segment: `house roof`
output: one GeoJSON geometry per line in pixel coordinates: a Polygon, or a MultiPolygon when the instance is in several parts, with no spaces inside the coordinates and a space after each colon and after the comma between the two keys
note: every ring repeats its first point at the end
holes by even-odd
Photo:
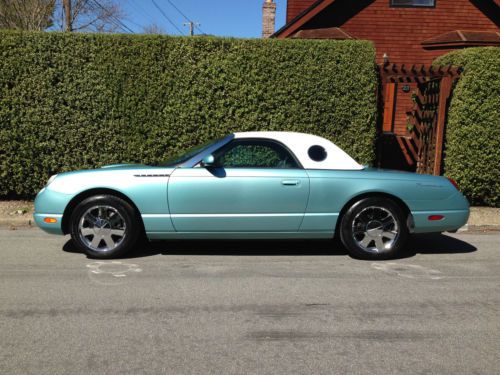
{"type": "Polygon", "coordinates": [[[311,5],[311,6],[300,13],[294,18],[273,34],[271,37],[285,38],[296,32],[299,28],[323,10],[334,2],[336,0],[318,0],[311,5]]]}
{"type": "MultiPolygon", "coordinates": [[[[270,36],[273,38],[284,38],[289,37],[293,34],[297,32],[301,26],[302,26],[330,5],[334,3],[337,0],[317,0],[317,1],[300,13],[294,18],[289,22],[287,23],[272,35],[270,36]]],[[[500,4],[500,0],[479,0],[486,2],[493,3],[498,6],[500,4]]]]}
{"type": "Polygon", "coordinates": [[[351,35],[340,28],[336,27],[329,27],[331,28],[310,29],[304,30],[300,30],[294,34],[293,34],[292,38],[311,39],[338,39],[342,40],[351,39],[357,39],[351,35]]]}
{"type": "Polygon", "coordinates": [[[475,31],[455,30],[448,32],[436,36],[426,40],[421,43],[424,48],[432,48],[458,46],[491,45],[500,45],[500,32],[475,31]]]}

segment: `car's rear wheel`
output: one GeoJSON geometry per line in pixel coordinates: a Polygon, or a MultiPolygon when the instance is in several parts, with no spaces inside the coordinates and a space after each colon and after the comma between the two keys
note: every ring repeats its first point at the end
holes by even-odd
{"type": "Polygon", "coordinates": [[[400,206],[390,199],[383,197],[371,197],[360,200],[352,205],[344,215],[341,222],[340,230],[340,234],[342,242],[352,256],[356,258],[367,259],[386,259],[395,257],[403,250],[408,238],[408,229],[406,225],[404,213],[400,206]]]}
{"type": "Polygon", "coordinates": [[[141,227],[138,221],[133,208],[129,203],[115,196],[109,195],[99,195],[97,196],[89,197],[78,204],[71,215],[71,236],[74,243],[78,248],[92,258],[98,258],[102,259],[113,258],[123,255],[132,249],[136,242],[141,232],[141,227]]]}

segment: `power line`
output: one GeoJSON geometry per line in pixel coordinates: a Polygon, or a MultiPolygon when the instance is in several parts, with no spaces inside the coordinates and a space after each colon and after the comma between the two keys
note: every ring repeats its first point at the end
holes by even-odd
{"type": "Polygon", "coordinates": [[[140,13],[141,13],[148,18],[154,18],[147,10],[147,9],[137,4],[132,0],[126,0],[132,7],[140,13]]]}
{"type": "Polygon", "coordinates": [[[143,25],[141,25],[135,22],[129,18],[126,18],[125,20],[130,23],[142,29],[143,27],[143,25]]]}
{"type": "MultiPolygon", "coordinates": [[[[131,29],[117,18],[115,16],[111,15],[109,15],[109,18],[115,26],[118,26],[122,31],[127,32],[134,33],[131,29]]],[[[92,0],[93,3],[106,12],[108,11],[105,7],[96,0],[92,0]]]]}
{"type": "Polygon", "coordinates": [[[194,22],[181,11],[171,0],[167,0],[168,3],[187,21],[187,23],[192,25],[196,28],[203,34],[205,34],[203,30],[199,27],[201,25],[198,23],[194,22]]]}
{"type": "MultiPolygon", "coordinates": [[[[110,19],[115,21],[114,24],[119,27],[124,31],[132,33],[134,33],[134,31],[132,30],[125,24],[119,19],[115,16],[111,15],[109,17],[110,19]]],[[[96,0],[92,0],[96,5],[102,9],[107,12],[108,10],[101,4],[96,0]]]]}
{"type": "Polygon", "coordinates": [[[185,35],[177,26],[166,14],[158,5],[155,1],[156,0],[151,0],[154,5],[159,11],[167,20],[181,35],[185,35]]]}
{"type": "MultiPolygon", "coordinates": [[[[142,13],[146,18],[153,19],[155,18],[144,8],[137,4],[132,0],[126,0],[126,1],[133,9],[139,13],[142,13]]],[[[142,30],[144,29],[144,26],[137,23],[128,18],[127,20],[138,27],[142,30]]]]}

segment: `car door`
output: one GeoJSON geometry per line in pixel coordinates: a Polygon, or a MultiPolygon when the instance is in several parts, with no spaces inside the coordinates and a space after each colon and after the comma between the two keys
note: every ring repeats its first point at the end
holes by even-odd
{"type": "Polygon", "coordinates": [[[214,167],[177,168],[171,175],[168,186],[168,198],[172,222],[178,232],[297,232],[303,219],[309,193],[309,179],[307,174],[290,151],[280,143],[265,139],[236,139],[214,153],[214,167]]]}

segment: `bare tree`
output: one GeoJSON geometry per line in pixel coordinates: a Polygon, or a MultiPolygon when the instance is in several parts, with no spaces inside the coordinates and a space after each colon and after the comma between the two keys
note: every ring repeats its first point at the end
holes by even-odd
{"type": "Polygon", "coordinates": [[[165,30],[160,26],[154,23],[153,23],[143,27],[143,33],[146,34],[166,34],[165,30]]]}
{"type": "Polygon", "coordinates": [[[44,30],[52,25],[52,17],[55,6],[55,0],[0,0],[0,28],[27,30],[44,30]]]}
{"type": "Polygon", "coordinates": [[[127,26],[123,23],[124,14],[116,1],[112,0],[58,0],[56,6],[56,14],[55,21],[59,29],[67,31],[82,31],[107,32],[130,31],[127,26]]]}

